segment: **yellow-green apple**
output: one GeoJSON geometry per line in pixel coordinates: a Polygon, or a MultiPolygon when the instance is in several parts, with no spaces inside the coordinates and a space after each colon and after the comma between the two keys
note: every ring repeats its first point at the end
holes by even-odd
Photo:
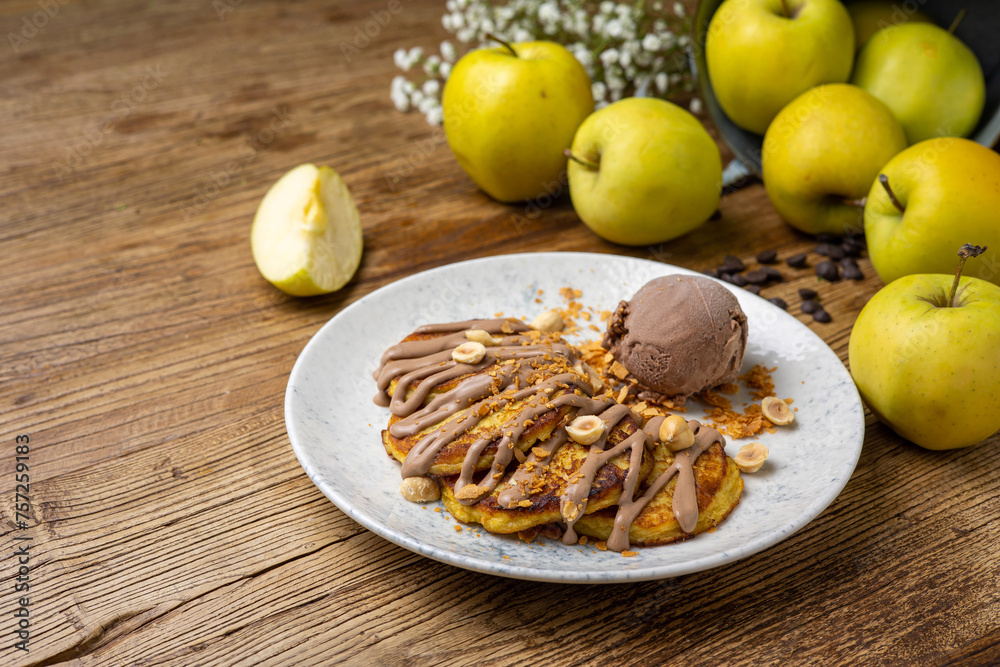
{"type": "Polygon", "coordinates": [[[854,32],[849,14],[839,0],[726,0],[717,8],[707,31],[705,51],[709,80],[722,109],[737,126],[758,134],[764,134],[769,124],[782,108],[803,92],[819,84],[846,82],[850,75],[854,57],[854,32]]]}
{"type": "Polygon", "coordinates": [[[906,147],[905,135],[890,111],[883,103],[859,88],[846,84],[829,84],[811,89],[786,106],[773,121],[764,138],[762,159],[763,177],[767,193],[776,211],[792,226],[812,234],[824,233],[843,234],[861,231],[863,221],[860,201],[867,193],[880,168],[895,154],[906,147]]]}
{"type": "Polygon", "coordinates": [[[850,369],[861,395],[877,417],[907,439],[928,449],[950,449],[977,444],[1000,430],[1000,287],[975,277],[962,277],[952,303],[951,293],[956,277],[942,274],[910,274],[885,286],[866,304],[855,323],[849,342],[850,369]]]}
{"type": "Polygon", "coordinates": [[[900,122],[911,144],[938,136],[967,136],[977,125],[985,103],[985,81],[981,66],[973,52],[951,33],[930,23],[909,23],[885,29],[859,52],[851,81],[886,103],[900,122]]]}
{"type": "Polygon", "coordinates": [[[706,221],[718,207],[722,181],[721,159],[718,147],[699,121],[687,111],[666,101],[650,98],[626,98],[595,112],[582,123],[574,138],[567,168],[571,199],[577,214],[588,227],[605,239],[625,245],[643,245],[664,242],[688,232],[706,221]]]}
{"type": "Polygon", "coordinates": [[[865,230],[870,258],[877,273],[886,284],[906,274],[950,272],[954,261],[953,249],[969,238],[988,246],[987,252],[976,262],[977,276],[1000,285],[1000,155],[970,140],[957,138],[938,138],[925,141],[910,147],[898,154],[881,169],[879,177],[873,180],[864,210],[865,230]]]}
{"type": "Polygon", "coordinates": [[[855,49],[861,49],[873,35],[886,28],[908,22],[932,22],[930,18],[915,6],[909,7],[911,3],[903,4],[889,0],[865,0],[858,2],[852,2],[846,6],[852,20],[855,34],[855,49]]]}
{"type": "Polygon", "coordinates": [[[460,165],[478,186],[492,197],[502,202],[512,202],[538,197],[561,180],[565,165],[564,151],[569,147],[578,126],[594,110],[591,82],[584,68],[568,50],[553,42],[540,41],[512,44],[472,51],[458,60],[447,81],[441,98],[446,138],[460,165]]]}

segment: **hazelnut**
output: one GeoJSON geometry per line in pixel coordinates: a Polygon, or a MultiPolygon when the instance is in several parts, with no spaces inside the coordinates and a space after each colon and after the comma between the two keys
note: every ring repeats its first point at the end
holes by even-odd
{"type": "Polygon", "coordinates": [[[768,448],[761,443],[750,443],[741,447],[734,460],[738,468],[745,473],[753,473],[759,470],[767,458],[769,453],[768,448]]]}
{"type": "Polygon", "coordinates": [[[597,441],[605,431],[605,422],[595,415],[579,416],[566,426],[566,430],[569,436],[573,441],[583,445],[590,445],[597,441]]]}
{"type": "Polygon", "coordinates": [[[486,348],[482,343],[470,341],[460,345],[453,350],[452,355],[452,359],[459,363],[468,364],[477,364],[483,359],[486,353],[486,348]]]}
{"type": "Polygon", "coordinates": [[[544,312],[537,316],[532,322],[531,326],[535,329],[546,332],[552,332],[563,331],[565,324],[559,311],[553,309],[544,312]]]}
{"type": "Polygon", "coordinates": [[[499,345],[502,339],[498,338],[495,338],[485,330],[476,329],[474,330],[468,330],[464,333],[467,340],[479,343],[486,347],[499,345]]]}
{"type": "Polygon", "coordinates": [[[400,492],[404,498],[411,502],[415,503],[437,501],[440,497],[440,488],[437,482],[427,477],[421,476],[403,478],[400,488],[400,492]]]}
{"type": "Polygon", "coordinates": [[[794,414],[791,410],[786,402],[781,399],[774,397],[765,397],[762,401],[761,406],[764,417],[776,425],[781,426],[791,424],[794,420],[794,414]]]}
{"type": "Polygon", "coordinates": [[[660,441],[664,443],[670,451],[676,452],[692,446],[695,441],[695,437],[694,433],[685,419],[679,415],[669,415],[661,424],[659,430],[659,435],[660,441]]]}

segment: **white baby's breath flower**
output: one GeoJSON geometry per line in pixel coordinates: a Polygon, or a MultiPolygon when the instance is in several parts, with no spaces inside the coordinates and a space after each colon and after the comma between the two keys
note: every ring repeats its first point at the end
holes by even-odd
{"type": "Polygon", "coordinates": [[[472,41],[476,34],[476,30],[473,28],[462,28],[457,31],[456,36],[459,42],[464,43],[468,43],[472,41]]]}
{"type": "Polygon", "coordinates": [[[607,94],[607,86],[602,82],[599,81],[592,83],[592,95],[595,100],[604,100],[607,94]]]}
{"type": "Polygon", "coordinates": [[[435,54],[429,56],[426,60],[423,67],[425,73],[430,76],[433,76],[441,63],[441,57],[435,54]]]}
{"type": "Polygon", "coordinates": [[[690,42],[690,39],[688,35],[682,35],[677,38],[677,44],[681,47],[687,47],[690,42]]]}
{"type": "Polygon", "coordinates": [[[641,43],[644,50],[654,52],[660,49],[662,45],[660,38],[655,34],[651,33],[644,36],[641,43]]]}
{"type": "Polygon", "coordinates": [[[697,97],[691,99],[689,106],[690,111],[694,114],[700,114],[703,107],[701,99],[697,97]]]}
{"type": "Polygon", "coordinates": [[[536,11],[537,18],[544,23],[556,23],[560,18],[560,11],[555,1],[549,0],[539,5],[536,11]]]}
{"type": "Polygon", "coordinates": [[[446,62],[452,63],[456,61],[457,57],[456,49],[452,43],[446,40],[441,42],[440,49],[443,60],[446,62]]]}
{"type": "Polygon", "coordinates": [[[440,91],[440,82],[436,79],[430,79],[423,83],[422,92],[426,95],[436,97],[440,91]]]}
{"type": "Polygon", "coordinates": [[[443,62],[440,66],[438,70],[439,75],[442,79],[447,80],[450,75],[452,68],[452,64],[447,62],[443,62]]]}
{"type": "Polygon", "coordinates": [[[601,53],[599,57],[605,68],[609,67],[609,66],[618,62],[619,53],[618,53],[617,49],[609,48],[601,53]]]}
{"type": "Polygon", "coordinates": [[[410,93],[410,101],[412,105],[419,108],[420,104],[424,99],[424,95],[422,91],[417,89],[410,93]]]}
{"type": "Polygon", "coordinates": [[[607,15],[614,13],[616,3],[609,0],[604,0],[599,4],[599,9],[600,13],[607,15]]]}
{"type": "MultiPolygon", "coordinates": [[[[405,71],[409,69],[409,63],[407,58],[407,54],[405,49],[400,48],[395,51],[393,55],[393,60],[396,67],[405,71]]],[[[403,77],[397,77],[393,80],[394,82],[403,77]]]]}
{"type": "Polygon", "coordinates": [[[443,121],[443,108],[438,104],[437,106],[425,113],[428,124],[433,125],[441,125],[443,121]]]}
{"type": "Polygon", "coordinates": [[[679,2],[675,2],[673,5],[673,11],[676,16],[680,18],[685,18],[686,14],[685,8],[683,4],[679,2]]]}
{"type": "Polygon", "coordinates": [[[624,31],[623,29],[622,22],[616,18],[609,21],[606,26],[604,32],[609,36],[613,38],[621,37],[624,31]]]}
{"type": "Polygon", "coordinates": [[[533,36],[527,29],[519,28],[514,32],[513,39],[514,42],[526,42],[533,41],[533,36]]]}
{"type": "Polygon", "coordinates": [[[631,53],[627,50],[623,50],[619,56],[619,62],[623,67],[628,68],[632,61],[631,53]]]}
{"type": "Polygon", "coordinates": [[[654,80],[654,84],[658,93],[663,94],[668,90],[669,81],[668,80],[668,75],[664,72],[660,72],[655,75],[654,80]]]}

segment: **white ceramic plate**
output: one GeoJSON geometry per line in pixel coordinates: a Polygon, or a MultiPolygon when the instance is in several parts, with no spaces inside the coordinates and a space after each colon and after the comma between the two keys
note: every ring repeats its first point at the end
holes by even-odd
{"type": "MultiPolygon", "coordinates": [[[[729,563],[777,544],[820,514],[839,495],[855,468],[862,447],[864,424],[862,405],[850,376],[836,354],[808,327],[765,300],[730,285],[748,316],[749,336],[743,372],[758,363],[777,368],[773,375],[778,396],[795,398],[796,424],[759,437],[770,449],[770,457],[760,472],[746,476],[742,501],[718,530],[678,544],[638,549],[635,557],[547,540],[530,545],[466,527],[460,532],[446,511],[407,502],[399,493],[400,466],[384,452],[380,436],[390,413],[371,401],[377,390],[372,376],[382,352],[423,324],[494,316],[498,312],[530,319],[546,308],[564,305],[558,289],[569,285],[583,292],[580,302],[595,309],[612,310],[654,276],[693,272],[657,262],[608,255],[577,253],[539,253],[512,255],[462,262],[410,276],[369,294],[336,315],[309,341],[293,368],[286,391],[285,420],[293,450],[312,481],[340,509],[373,532],[409,550],[446,563],[481,572],[529,580],[584,583],[639,581],[682,575],[729,563]],[[541,288],[543,304],[534,302],[541,288]]],[[[732,457],[745,442],[729,441],[726,449],[732,457]]],[[[736,407],[751,399],[742,393],[732,398],[736,407]]],[[[695,419],[702,416],[693,401],[688,414],[695,419]]]]}

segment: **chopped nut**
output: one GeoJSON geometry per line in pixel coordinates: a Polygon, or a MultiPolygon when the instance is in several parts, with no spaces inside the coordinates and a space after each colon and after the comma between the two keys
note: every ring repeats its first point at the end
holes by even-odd
{"type": "Polygon", "coordinates": [[[476,499],[486,494],[487,490],[485,487],[473,484],[467,484],[454,494],[456,499],[461,500],[471,500],[476,499]]]}
{"type": "Polygon", "coordinates": [[[761,443],[752,443],[742,446],[734,460],[738,468],[745,473],[752,473],[758,471],[768,457],[769,451],[767,447],[761,443]]]}
{"type": "Polygon", "coordinates": [[[659,435],[660,441],[664,443],[670,451],[676,452],[692,446],[695,441],[695,435],[686,420],[681,415],[670,415],[660,424],[659,435]]]}
{"type": "Polygon", "coordinates": [[[779,398],[773,397],[765,397],[762,401],[761,406],[764,417],[776,425],[781,426],[791,424],[794,420],[794,415],[786,402],[779,398]]]}
{"type": "Polygon", "coordinates": [[[579,509],[578,505],[566,499],[561,506],[561,515],[568,521],[574,521],[579,515],[579,509]]]}
{"type": "Polygon", "coordinates": [[[486,351],[485,345],[478,342],[470,341],[460,345],[453,350],[452,354],[452,358],[457,362],[465,364],[474,364],[478,363],[484,358],[486,351]]]}
{"type": "Polygon", "coordinates": [[[490,334],[484,330],[475,329],[466,331],[465,335],[468,340],[482,344],[484,346],[495,346],[501,344],[501,339],[495,338],[490,334]]]}
{"type": "Polygon", "coordinates": [[[569,436],[573,441],[583,445],[590,445],[597,441],[605,431],[605,422],[595,415],[578,417],[565,427],[569,436]]]}
{"type": "Polygon", "coordinates": [[[537,316],[532,322],[531,326],[535,329],[547,332],[555,332],[564,330],[565,324],[559,311],[553,309],[544,312],[537,316]]]}
{"type": "Polygon", "coordinates": [[[613,361],[610,367],[611,373],[615,375],[618,379],[623,380],[628,376],[629,372],[624,366],[617,361],[613,361]]]}
{"type": "Polygon", "coordinates": [[[440,498],[440,488],[437,482],[427,477],[417,476],[404,478],[400,487],[400,492],[408,501],[418,503],[435,501],[440,498]]]}

